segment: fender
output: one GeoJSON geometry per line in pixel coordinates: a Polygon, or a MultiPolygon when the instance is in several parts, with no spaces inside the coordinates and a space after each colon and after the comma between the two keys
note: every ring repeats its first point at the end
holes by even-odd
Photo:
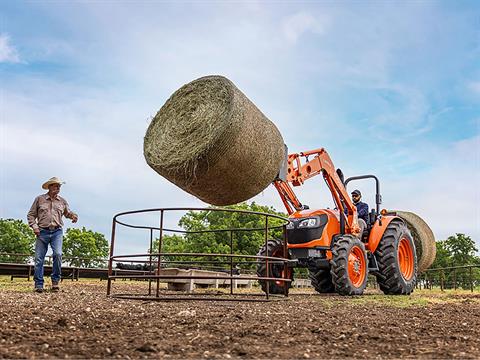
{"type": "Polygon", "coordinates": [[[372,253],[374,253],[379,243],[382,238],[387,227],[393,219],[398,219],[404,222],[400,217],[396,216],[383,216],[381,219],[381,226],[379,220],[376,221],[371,230],[369,235],[368,242],[365,247],[372,253]]]}

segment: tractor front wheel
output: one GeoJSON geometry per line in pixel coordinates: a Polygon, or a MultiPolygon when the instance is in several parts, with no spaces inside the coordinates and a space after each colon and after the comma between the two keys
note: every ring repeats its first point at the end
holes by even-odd
{"type": "MultiPolygon", "coordinates": [[[[270,280],[259,280],[262,289],[266,294],[267,290],[267,285],[269,294],[288,294],[288,290],[292,286],[292,282],[280,280],[276,281],[270,280]]],[[[283,262],[276,262],[273,260],[268,260],[268,277],[273,278],[281,278],[293,280],[293,269],[287,267],[286,271],[283,262]]],[[[284,246],[282,241],[275,239],[273,240],[269,240],[266,245],[262,246],[257,255],[261,256],[275,257],[284,258],[284,246]]],[[[257,262],[257,277],[267,277],[267,263],[265,259],[259,259],[257,262]]]]}
{"type": "Polygon", "coordinates": [[[335,241],[332,251],[332,258],[330,262],[331,266],[331,276],[335,291],[341,295],[360,295],[364,292],[367,283],[368,265],[366,252],[364,244],[356,237],[349,235],[343,235],[335,241]]]}

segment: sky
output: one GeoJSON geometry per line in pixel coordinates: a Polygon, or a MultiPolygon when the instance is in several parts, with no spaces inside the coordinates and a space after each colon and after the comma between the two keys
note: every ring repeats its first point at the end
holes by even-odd
{"type": "MultiPolygon", "coordinates": [[[[151,119],[174,91],[195,78],[215,74],[226,76],[278,127],[291,153],[324,147],[346,176],[374,174],[380,178],[384,208],[416,212],[430,225],[438,241],[460,232],[471,236],[480,247],[480,4],[476,1],[294,1],[177,1],[4,1],[0,3],[0,218],[26,219],[26,214],[45,181],[54,175],[66,180],[61,193],[80,216],[77,225],[66,221],[67,227],[84,227],[111,236],[112,217],[119,212],[138,209],[172,207],[206,207],[204,203],[165,180],[148,167],[143,156],[143,138],[151,119]]],[[[331,198],[320,176],[295,189],[300,200],[312,208],[332,207],[331,198]]],[[[125,234],[116,246],[115,253],[140,253],[146,251],[146,235],[125,234]]],[[[251,200],[284,211],[282,204],[272,185],[251,200]]],[[[374,206],[374,182],[363,181],[351,185],[363,191],[365,201],[374,206]]],[[[134,221],[159,223],[157,215],[134,221]]],[[[172,216],[167,225],[174,228],[178,217],[172,216]]]]}

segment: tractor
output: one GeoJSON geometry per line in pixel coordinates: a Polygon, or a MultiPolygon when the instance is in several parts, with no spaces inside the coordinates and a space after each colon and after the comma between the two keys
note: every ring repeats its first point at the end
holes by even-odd
{"type": "Polygon", "coordinates": [[[260,249],[258,256],[288,259],[288,261],[278,261],[261,258],[257,263],[257,273],[262,290],[268,294],[287,294],[292,284],[295,267],[307,268],[313,288],[320,293],[337,293],[341,295],[361,295],[366,288],[368,275],[373,273],[380,288],[385,294],[398,295],[412,293],[416,284],[417,272],[417,258],[414,241],[405,221],[394,213],[384,210],[380,211],[381,198],[379,180],[375,175],[356,176],[345,179],[341,170],[335,168],[330,156],[324,148],[304,152],[289,154],[286,158],[281,170],[273,184],[278,192],[287,211],[289,220],[283,240],[271,239],[260,249]],[[332,195],[335,209],[311,209],[299,201],[291,186],[301,186],[307,180],[321,173],[332,195]],[[360,224],[356,207],[348,195],[347,186],[350,181],[373,179],[376,183],[376,208],[370,211],[366,224],[360,224]]]}

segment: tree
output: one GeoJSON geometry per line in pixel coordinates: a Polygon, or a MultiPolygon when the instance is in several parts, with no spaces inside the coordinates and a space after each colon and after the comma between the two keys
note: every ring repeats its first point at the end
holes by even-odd
{"type": "Polygon", "coordinates": [[[445,242],[445,247],[451,255],[453,265],[464,265],[479,264],[479,258],[475,254],[478,250],[475,246],[475,242],[468,236],[461,233],[457,233],[456,236],[449,236],[445,242]]]}
{"type": "Polygon", "coordinates": [[[25,254],[17,256],[7,255],[0,255],[0,262],[4,262],[27,263],[32,254],[33,253],[36,236],[29,226],[21,220],[9,219],[0,219],[0,253],[6,253],[25,254]]]}
{"type": "Polygon", "coordinates": [[[458,232],[455,236],[450,236],[445,240],[437,241],[436,245],[437,251],[436,258],[432,266],[432,268],[466,265],[480,264],[480,258],[475,253],[479,250],[475,247],[475,243],[470,237],[458,232]]]}
{"type": "Polygon", "coordinates": [[[445,241],[437,241],[436,244],[436,256],[434,262],[431,267],[436,268],[447,267],[451,265],[451,255],[449,251],[446,247],[445,241]]]}
{"type": "MultiPolygon", "coordinates": [[[[437,251],[436,258],[431,268],[440,268],[470,265],[480,265],[480,257],[476,256],[477,249],[474,242],[471,237],[461,233],[457,233],[455,236],[449,236],[446,240],[438,241],[436,244],[437,251]]],[[[433,273],[432,276],[436,275],[442,278],[446,288],[452,288],[456,285],[465,288],[470,288],[470,271],[472,271],[472,276],[474,279],[479,277],[480,270],[475,268],[471,270],[467,268],[451,270],[443,270],[433,273]]]]}
{"type": "MultiPolygon", "coordinates": [[[[162,252],[186,253],[230,254],[230,240],[233,245],[234,254],[255,255],[265,240],[265,216],[248,213],[206,210],[204,211],[189,211],[179,220],[179,226],[187,232],[182,235],[163,235],[162,240],[162,252]],[[226,230],[215,232],[204,232],[209,230],[226,230]]],[[[225,209],[242,210],[266,213],[286,217],[286,214],[278,212],[272,207],[258,205],[253,202],[251,204],[243,203],[225,207],[225,209]]],[[[268,238],[281,238],[283,221],[275,218],[269,218],[268,223],[269,227],[268,238]]],[[[171,256],[164,259],[171,261],[188,261],[207,260],[203,257],[194,257],[171,256]]],[[[158,252],[158,238],[154,242],[152,252],[158,252]]],[[[209,260],[226,261],[226,257],[217,257],[209,260]]]]}
{"type": "Polygon", "coordinates": [[[95,232],[84,227],[81,229],[75,229],[71,228],[67,229],[63,242],[63,251],[65,262],[71,266],[86,267],[100,267],[106,264],[104,260],[108,255],[109,247],[108,243],[103,234],[95,232]]]}

